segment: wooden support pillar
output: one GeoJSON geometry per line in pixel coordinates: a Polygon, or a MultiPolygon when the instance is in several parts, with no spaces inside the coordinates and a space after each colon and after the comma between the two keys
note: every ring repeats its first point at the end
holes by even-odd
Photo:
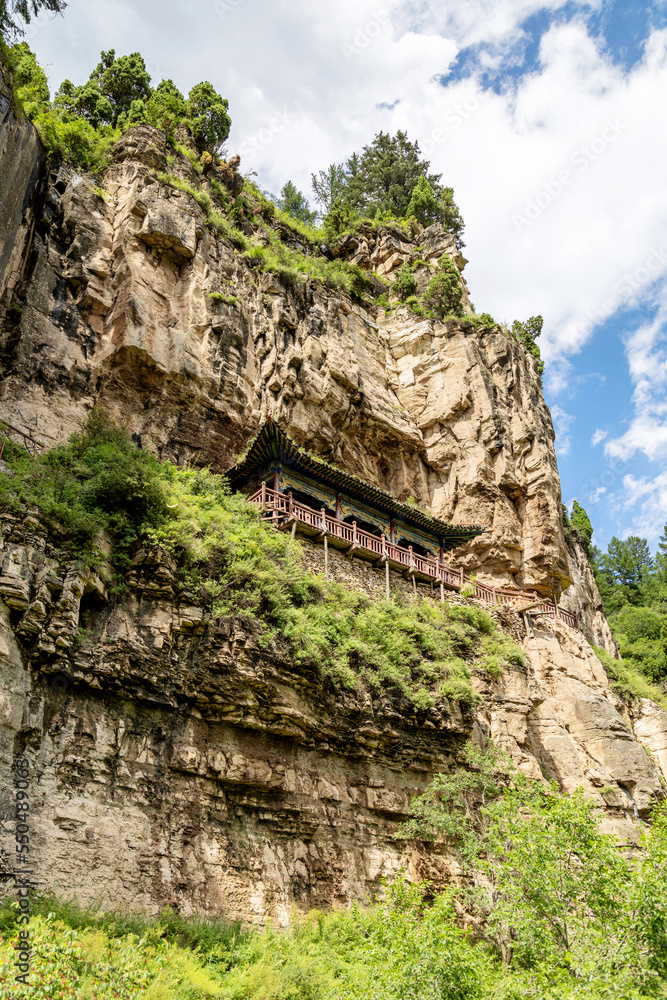
{"type": "Polygon", "coordinates": [[[417,595],[417,591],[416,578],[414,573],[412,573],[412,575],[413,593],[416,598],[417,595]]]}
{"type": "Polygon", "coordinates": [[[337,520],[340,520],[340,495],[336,494],[335,503],[335,516],[337,520]]]}
{"type": "Polygon", "coordinates": [[[524,610],[523,615],[524,622],[526,629],[526,633],[528,637],[533,638],[535,637],[531,618],[529,612],[525,611],[524,610]]]}
{"type": "Polygon", "coordinates": [[[445,600],[444,593],[444,584],[441,578],[440,585],[440,599],[442,604],[444,604],[445,600]]]}
{"type": "Polygon", "coordinates": [[[297,523],[296,518],[293,522],[291,532],[291,538],[294,539],[296,535],[297,525],[297,523]]]}
{"type": "Polygon", "coordinates": [[[388,559],[385,563],[385,578],[386,600],[389,601],[390,599],[390,570],[389,563],[388,559]]]}
{"type": "Polygon", "coordinates": [[[352,543],[355,548],[357,545],[357,524],[356,520],[352,522],[353,530],[353,538],[352,543]]]}
{"type": "Polygon", "coordinates": [[[325,530],[324,537],[324,569],[325,579],[329,579],[329,571],[328,548],[328,538],[325,530]]]}

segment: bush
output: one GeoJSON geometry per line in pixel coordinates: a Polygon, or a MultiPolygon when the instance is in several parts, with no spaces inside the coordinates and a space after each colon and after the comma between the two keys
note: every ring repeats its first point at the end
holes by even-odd
{"type": "Polygon", "coordinates": [[[447,255],[443,254],[439,262],[439,270],[432,279],[423,298],[425,303],[430,307],[436,317],[442,319],[448,314],[461,315],[462,309],[462,298],[463,294],[461,285],[459,272],[455,265],[447,255]]]}
{"type": "Polygon", "coordinates": [[[35,116],[34,124],[46,149],[51,153],[80,169],[99,173],[108,165],[110,148],[119,137],[120,133],[108,127],[96,129],[83,119],[77,118],[66,121],[62,120],[55,112],[51,110],[35,116]]]}
{"type": "Polygon", "coordinates": [[[603,649],[594,646],[595,653],[603,665],[612,683],[612,688],[622,697],[627,699],[642,698],[650,699],[667,711],[667,698],[661,689],[649,680],[636,665],[623,659],[616,660],[603,649]]]}
{"type": "Polygon", "coordinates": [[[521,343],[529,354],[537,360],[538,364],[538,372],[541,377],[544,369],[544,363],[541,358],[540,350],[535,340],[540,336],[543,324],[543,317],[538,315],[528,319],[525,323],[515,320],[512,327],[512,332],[517,342],[521,343]]]}
{"type": "Polygon", "coordinates": [[[397,278],[392,285],[392,293],[397,296],[400,300],[404,301],[415,294],[417,290],[417,282],[408,264],[404,262],[397,278]]]}

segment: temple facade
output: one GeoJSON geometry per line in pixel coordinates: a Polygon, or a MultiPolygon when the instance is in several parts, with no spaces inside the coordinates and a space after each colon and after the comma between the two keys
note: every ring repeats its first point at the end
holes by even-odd
{"type": "Polygon", "coordinates": [[[457,579],[448,581],[443,560],[445,553],[488,530],[478,525],[453,525],[439,520],[409,504],[401,503],[384,491],[309,454],[293,442],[278,425],[269,419],[252,442],[244,458],[226,473],[232,488],[246,494],[253,502],[261,504],[277,528],[290,527],[323,542],[326,547],[330,544],[373,562],[377,565],[399,569],[417,579],[438,580],[449,586],[460,585],[460,571],[452,571],[457,579]]]}

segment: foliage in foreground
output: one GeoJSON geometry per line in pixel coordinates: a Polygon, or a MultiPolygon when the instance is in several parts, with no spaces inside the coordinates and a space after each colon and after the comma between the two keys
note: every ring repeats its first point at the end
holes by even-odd
{"type": "Polygon", "coordinates": [[[66,7],[66,0],[0,0],[0,35],[11,38],[25,34],[25,25],[29,23],[43,11],[54,13],[61,13],[66,7]]]}
{"type": "Polygon", "coordinates": [[[17,510],[32,504],[65,535],[70,555],[99,565],[101,557],[95,542],[101,528],[112,535],[116,593],[120,592],[133,552],[140,543],[160,546],[177,557],[181,586],[205,607],[210,618],[237,617],[256,630],[260,644],[277,643],[284,653],[307,668],[313,668],[333,683],[355,689],[362,680],[377,692],[386,689],[404,697],[417,709],[428,709],[437,698],[472,706],[476,701],[470,672],[473,665],[497,678],[506,664],[523,662],[523,653],[481,608],[417,601],[373,601],[361,592],[352,592],[305,571],[298,543],[264,525],[258,508],[230,490],[224,478],[208,471],[160,462],[94,413],[83,433],[35,460],[20,447],[7,443],[3,457],[14,475],[0,474],[0,508],[17,510]]]}
{"type": "Polygon", "coordinates": [[[293,917],[289,929],[240,932],[238,926],[186,920],[168,912],[156,921],[86,911],[48,899],[35,901],[30,929],[33,946],[31,982],[27,989],[13,981],[14,905],[0,908],[0,1000],[6,997],[59,998],[189,1000],[216,996],[225,1000],[573,1000],[636,1000],[667,995],[667,812],[664,805],[654,811],[652,827],[644,832],[642,855],[629,862],[613,838],[602,833],[594,805],[580,792],[569,798],[542,784],[521,779],[500,755],[467,749],[465,770],[438,777],[413,810],[416,834],[445,839],[477,879],[434,896],[426,883],[414,886],[399,875],[376,906],[293,917]],[[462,913],[475,934],[462,928],[462,913]]]}

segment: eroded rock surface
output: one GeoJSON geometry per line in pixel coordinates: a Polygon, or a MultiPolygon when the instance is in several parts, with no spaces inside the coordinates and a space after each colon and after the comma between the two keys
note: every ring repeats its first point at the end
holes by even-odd
{"type": "Polygon", "coordinates": [[[267,649],[252,630],[229,621],[209,625],[177,584],[172,560],[157,550],[139,550],[127,575],[129,590],[123,601],[106,601],[104,566],[96,574],[64,557],[32,512],[25,517],[4,517],[0,550],[0,771],[2,779],[0,863],[9,864],[14,834],[10,793],[12,761],[25,756],[31,761],[31,842],[38,878],[56,892],[80,901],[156,912],[168,904],[183,912],[285,922],[293,905],[303,910],[372,899],[384,878],[402,869],[441,888],[461,873],[445,849],[393,839],[414,795],[423,789],[433,773],[455,767],[465,741],[493,737],[529,776],[556,780],[569,792],[581,785],[605,810],[607,827],[631,844],[637,843],[637,821],[663,793],[667,714],[643,700],[631,720],[611,692],[605,672],[581,635],[558,623],[535,624],[533,637],[526,637],[524,619],[506,607],[492,611],[502,628],[524,644],[530,665],[508,671],[496,682],[479,674],[475,681],[485,700],[475,713],[444,704],[421,711],[402,698],[361,688],[357,693],[334,688],[307,666],[296,667],[278,646],[267,649]]]}
{"type": "MultiPolygon", "coordinates": [[[[34,512],[3,520],[0,559],[0,730],[3,779],[22,753],[32,761],[33,840],[39,872],[49,887],[82,901],[155,910],[163,906],[259,921],[286,919],[292,903],[304,909],[373,896],[383,876],[404,868],[441,886],[456,872],[443,852],[393,840],[410,800],[435,771],[451,767],[466,739],[490,733],[529,775],[554,777],[568,791],[581,784],[606,811],[608,824],[630,843],[636,840],[636,823],[660,794],[667,761],[667,713],[643,700],[629,713],[616,698],[583,635],[541,620],[529,636],[523,619],[507,609],[494,612],[529,654],[529,668],[509,671],[497,682],[476,678],[484,700],[476,716],[440,709],[424,713],[384,695],[341,693],[229,622],[213,629],[176,585],[174,565],[159,552],[137,552],[123,602],[107,601],[107,577],[64,559],[34,512]]],[[[126,424],[138,443],[165,458],[228,468],[269,413],[301,444],[346,469],[451,521],[483,524],[491,530],[452,557],[483,580],[557,595],[582,617],[587,636],[613,653],[614,645],[585,555],[564,542],[552,425],[534,360],[498,327],[423,321],[402,307],[392,313],[311,282],[296,288],[253,268],[226,237],[213,234],[198,203],[163,177],[168,168],[196,189],[202,182],[184,156],[169,166],[164,137],[147,125],[132,129],[116,144],[113,165],[96,181],[44,159],[31,126],[14,120],[0,88],[0,169],[12,163],[11,185],[0,192],[0,220],[6,220],[0,272],[0,417],[50,444],[64,440],[96,406],[126,424]]],[[[390,283],[404,262],[412,262],[421,293],[432,265],[446,252],[461,271],[466,261],[437,226],[411,237],[390,227],[367,228],[332,249],[390,283]]],[[[13,837],[6,780],[2,812],[6,851],[13,837]]],[[[280,223],[273,223],[286,241],[299,240],[280,223]]]]}
{"type": "MultiPolygon", "coordinates": [[[[81,424],[94,404],[126,422],[138,441],[166,458],[203,461],[222,471],[229,466],[270,412],[300,444],[404,499],[411,496],[438,515],[457,522],[480,523],[492,530],[458,554],[463,565],[495,583],[559,594],[572,577],[561,524],[560,491],[550,415],[545,405],[534,358],[499,328],[418,320],[405,307],[390,315],[312,282],[294,289],[272,275],[255,271],[228,239],[211,233],[203,210],[189,194],[157,179],[167,167],[164,137],[149,125],[130,130],[115,148],[115,161],[98,185],[57,165],[48,174],[25,277],[12,291],[22,311],[6,313],[0,335],[3,346],[0,416],[48,442],[60,441],[81,424]]],[[[411,237],[405,233],[369,227],[334,249],[389,281],[405,260],[415,262],[418,281],[428,281],[428,266],[447,253],[461,269],[466,261],[438,226],[411,237]]],[[[187,159],[179,156],[172,169],[196,189],[202,182],[187,159]]]]}

